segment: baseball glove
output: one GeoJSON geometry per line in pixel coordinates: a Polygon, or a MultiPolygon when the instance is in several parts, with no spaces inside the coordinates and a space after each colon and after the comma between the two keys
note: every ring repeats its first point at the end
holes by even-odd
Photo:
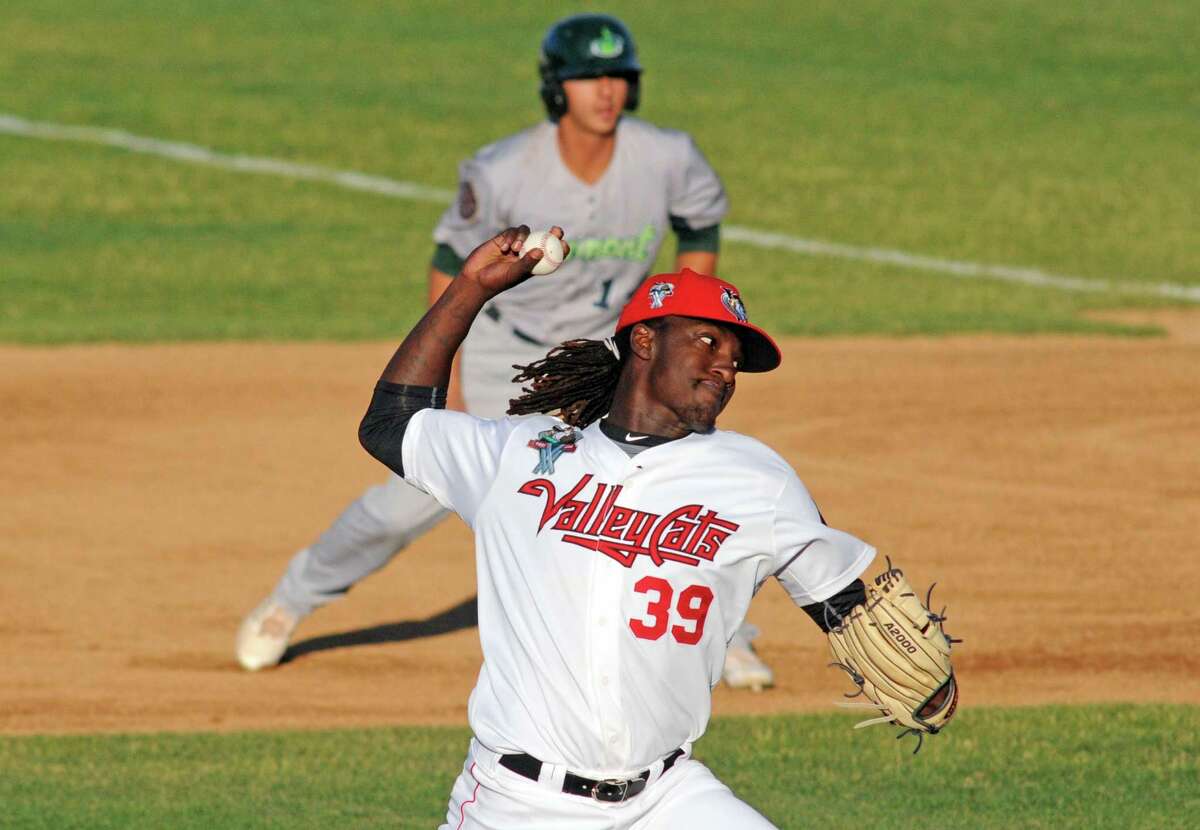
{"type": "Polygon", "coordinates": [[[944,614],[933,613],[928,607],[933,588],[932,584],[923,605],[900,570],[893,567],[889,559],[888,569],[866,585],[866,601],[854,608],[831,627],[828,635],[836,666],[846,671],[859,688],[850,697],[865,696],[871,703],[851,704],[877,708],[883,715],[857,724],[855,729],[879,723],[894,723],[904,728],[898,738],[910,734],[916,735],[918,742],[914,754],[921,748],[924,734],[935,734],[945,727],[957,710],[958,690],[950,658],[951,644],[962,641],[947,636],[943,630],[944,614]]]}

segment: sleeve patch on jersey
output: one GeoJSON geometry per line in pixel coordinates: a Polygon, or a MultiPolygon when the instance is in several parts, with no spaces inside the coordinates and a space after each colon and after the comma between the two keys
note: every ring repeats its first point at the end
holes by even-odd
{"type": "Polygon", "coordinates": [[[576,451],[578,442],[583,436],[572,427],[555,425],[552,429],[540,432],[537,439],[528,442],[529,447],[538,451],[539,460],[533,470],[533,474],[554,474],[554,464],[564,452],[572,453],[576,451]]]}
{"type": "Polygon", "coordinates": [[[460,187],[458,198],[458,211],[461,218],[465,220],[470,220],[476,217],[478,209],[478,204],[473,187],[470,182],[463,181],[460,187]]]}

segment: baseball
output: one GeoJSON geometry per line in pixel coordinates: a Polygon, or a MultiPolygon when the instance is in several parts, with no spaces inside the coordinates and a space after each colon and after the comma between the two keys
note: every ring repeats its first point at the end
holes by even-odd
{"type": "Polygon", "coordinates": [[[546,231],[534,231],[529,234],[521,248],[519,253],[522,257],[528,251],[540,248],[543,252],[543,257],[535,266],[532,271],[532,275],[539,276],[548,275],[556,270],[562,263],[564,259],[564,251],[562,243],[559,238],[546,231]]]}

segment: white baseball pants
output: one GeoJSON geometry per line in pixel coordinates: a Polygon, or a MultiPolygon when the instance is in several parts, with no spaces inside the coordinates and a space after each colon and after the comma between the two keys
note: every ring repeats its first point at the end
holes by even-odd
{"type": "Polygon", "coordinates": [[[651,770],[651,777],[644,791],[624,803],[608,803],[560,792],[565,770],[554,768],[544,770],[538,783],[498,765],[499,756],[473,740],[464,767],[453,787],[445,822],[439,830],[625,830],[771,830],[775,825],[739,799],[702,764],[686,756],[663,774],[660,761],[651,770]]]}

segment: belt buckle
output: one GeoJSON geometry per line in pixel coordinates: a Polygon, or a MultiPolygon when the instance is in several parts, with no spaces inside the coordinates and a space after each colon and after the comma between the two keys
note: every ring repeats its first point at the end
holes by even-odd
{"type": "Polygon", "coordinates": [[[592,798],[598,801],[619,803],[625,800],[631,782],[628,780],[612,779],[597,781],[592,788],[591,794],[592,798]]]}

